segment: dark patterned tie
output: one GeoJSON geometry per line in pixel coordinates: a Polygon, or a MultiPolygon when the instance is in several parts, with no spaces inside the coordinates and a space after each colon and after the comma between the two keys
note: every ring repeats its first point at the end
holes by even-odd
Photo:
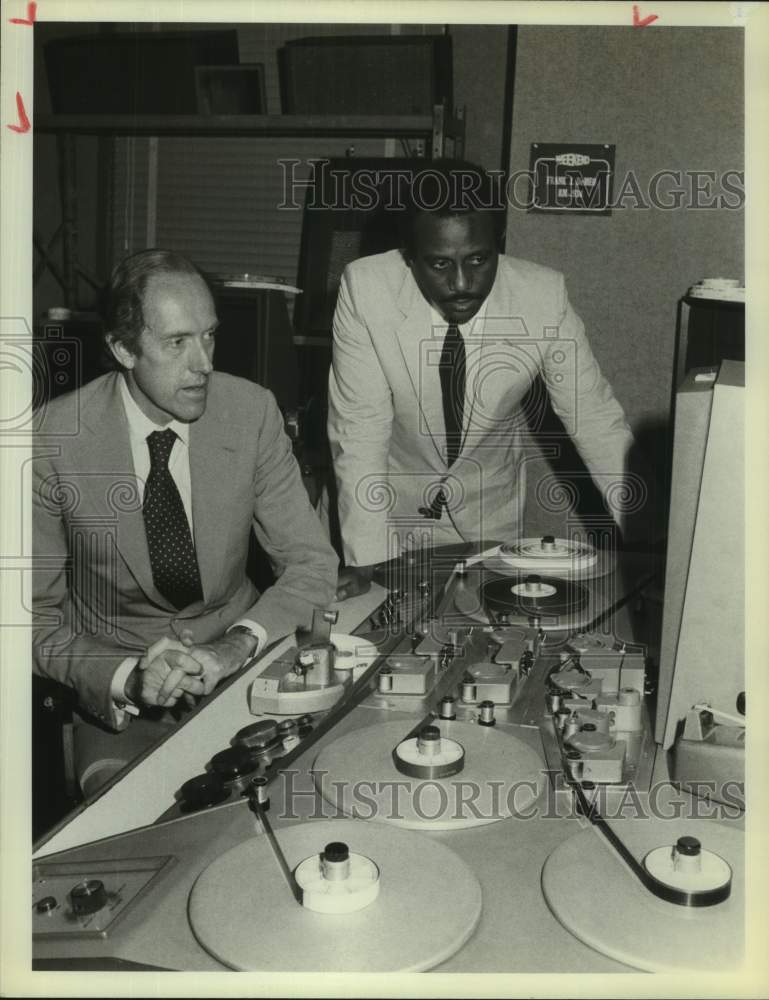
{"type": "Polygon", "coordinates": [[[151,465],[145,488],[143,510],[153,581],[157,589],[179,610],[203,597],[198,566],[190,528],[180,494],[168,468],[168,461],[177,435],[172,429],[151,432],[147,439],[151,465]]]}
{"type": "Polygon", "coordinates": [[[464,341],[457,325],[451,324],[447,331],[439,363],[447,441],[447,464],[451,466],[459,454],[461,442],[465,391],[465,366],[466,362],[464,341]]]}

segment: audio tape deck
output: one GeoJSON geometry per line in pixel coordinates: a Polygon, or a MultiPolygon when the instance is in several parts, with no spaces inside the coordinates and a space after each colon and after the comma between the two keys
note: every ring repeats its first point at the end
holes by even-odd
{"type": "MultiPolygon", "coordinates": [[[[235,726],[216,711],[225,691],[185,724],[203,732],[215,724],[230,737],[199,774],[190,774],[152,824],[54,854],[37,851],[33,923],[36,968],[129,967],[271,971],[609,971],[688,968],[695,959],[718,968],[739,962],[741,946],[742,834],[711,817],[687,817],[686,800],[669,784],[660,796],[648,710],[647,647],[639,638],[638,590],[656,571],[648,556],[609,554],[549,536],[488,548],[414,549],[389,567],[388,593],[353,635],[332,632],[333,613],[267,663],[256,661],[241,699],[252,721],[235,726]],[[612,927],[649,917],[659,959],[612,927]],[[90,886],[92,913],[77,912],[78,886],[90,886]],[[597,903],[608,894],[622,908],[619,922],[597,903]],[[511,940],[500,948],[499,927],[508,927],[511,940]],[[175,931],[161,940],[157,929],[169,926],[175,931]],[[574,910],[577,897],[593,901],[574,910]]],[[[140,765],[148,776],[162,769],[163,745],[140,765]]]]}

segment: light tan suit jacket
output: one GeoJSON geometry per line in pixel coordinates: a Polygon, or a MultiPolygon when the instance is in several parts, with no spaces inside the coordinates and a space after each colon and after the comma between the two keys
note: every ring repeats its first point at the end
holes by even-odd
{"type": "Polygon", "coordinates": [[[610,507],[622,489],[633,437],[622,411],[589,346],[582,323],[569,303],[562,274],[526,261],[500,255],[496,279],[486,302],[485,316],[466,333],[466,391],[462,452],[450,469],[446,464],[445,429],[438,364],[445,328],[433,332],[431,310],[398,250],[353,261],[343,275],[334,322],[333,364],[330,374],[328,428],[337,483],[340,524],[347,565],[367,565],[396,556],[409,535],[428,536],[433,543],[467,540],[506,539],[520,535],[526,494],[526,459],[542,455],[533,444],[528,420],[520,405],[537,376],[541,376],[553,407],[610,507]],[[440,521],[428,521],[420,513],[442,485],[449,505],[440,521]]]}

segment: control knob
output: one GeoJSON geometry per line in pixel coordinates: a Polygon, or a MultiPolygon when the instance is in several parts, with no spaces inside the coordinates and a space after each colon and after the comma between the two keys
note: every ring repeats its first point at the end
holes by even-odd
{"type": "Polygon", "coordinates": [[[102,881],[98,879],[87,879],[74,886],[70,893],[70,900],[74,914],[78,916],[85,916],[97,912],[107,903],[107,895],[105,887],[102,881]]]}

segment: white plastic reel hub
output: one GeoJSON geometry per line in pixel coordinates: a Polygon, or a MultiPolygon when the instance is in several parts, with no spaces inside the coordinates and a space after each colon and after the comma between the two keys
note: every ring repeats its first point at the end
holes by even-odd
{"type": "Polygon", "coordinates": [[[302,906],[316,912],[333,914],[350,913],[363,909],[373,903],[379,894],[380,886],[380,874],[378,866],[369,858],[349,851],[346,844],[336,842],[328,845],[323,853],[306,858],[295,869],[295,878],[302,891],[302,906]]]}

